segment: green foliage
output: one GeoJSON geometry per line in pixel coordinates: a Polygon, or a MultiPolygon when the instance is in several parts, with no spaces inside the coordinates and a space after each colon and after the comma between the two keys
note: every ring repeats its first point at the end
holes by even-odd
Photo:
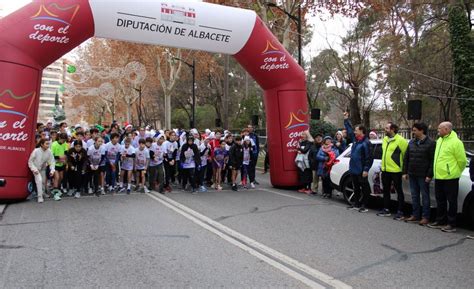
{"type": "Polygon", "coordinates": [[[173,128],[189,128],[189,118],[185,110],[183,109],[174,109],[171,114],[171,123],[173,128]]]}
{"type": "Polygon", "coordinates": [[[317,134],[321,134],[324,136],[329,136],[333,137],[337,131],[338,129],[332,124],[328,122],[326,122],[322,120],[311,120],[310,125],[310,132],[313,137],[317,134]]]}
{"type": "MultiPolygon", "coordinates": [[[[258,115],[260,120],[264,120],[265,117],[263,113],[262,100],[260,96],[255,94],[256,95],[251,95],[247,98],[244,98],[239,104],[240,106],[239,113],[232,118],[230,122],[230,128],[237,129],[247,127],[251,122],[252,115],[258,115]]],[[[265,127],[265,122],[260,126],[265,127]]]]}
{"type": "Polygon", "coordinates": [[[464,99],[459,99],[459,104],[464,126],[474,126],[474,51],[474,40],[470,34],[471,30],[469,26],[469,20],[462,6],[459,4],[450,6],[448,18],[451,37],[451,48],[453,57],[455,82],[461,86],[471,88],[472,90],[456,87],[457,97],[464,99]]]}
{"type": "MultiPolygon", "coordinates": [[[[200,129],[211,128],[215,128],[215,121],[216,115],[214,107],[211,105],[206,105],[202,106],[196,106],[196,127],[200,129]]],[[[171,122],[173,128],[179,128],[190,129],[190,120],[191,118],[184,109],[174,109],[172,112],[172,118],[171,122]]]]}

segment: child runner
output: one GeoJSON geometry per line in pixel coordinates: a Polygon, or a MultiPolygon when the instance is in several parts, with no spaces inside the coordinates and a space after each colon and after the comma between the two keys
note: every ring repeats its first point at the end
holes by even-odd
{"type": "Polygon", "coordinates": [[[196,195],[195,171],[199,168],[201,160],[198,148],[194,142],[194,137],[189,136],[186,143],[181,147],[181,152],[180,156],[181,164],[183,168],[182,173],[183,173],[182,180],[182,187],[185,191],[188,179],[190,183],[192,188],[192,193],[196,195]]]}
{"type": "Polygon", "coordinates": [[[119,192],[123,192],[126,190],[127,194],[130,194],[131,190],[131,184],[134,165],[136,154],[135,148],[131,145],[132,141],[130,138],[126,138],[120,152],[121,156],[121,165],[120,180],[119,184],[120,188],[119,192]],[[126,179],[127,186],[125,189],[125,177],[126,179]]]}
{"type": "Polygon", "coordinates": [[[155,190],[156,186],[157,177],[158,171],[158,158],[157,160],[158,154],[158,146],[156,142],[154,142],[153,138],[149,137],[147,137],[145,141],[146,141],[146,147],[149,151],[150,156],[150,160],[147,173],[149,189],[153,191],[155,190]]]}
{"type": "Polygon", "coordinates": [[[135,165],[136,171],[136,178],[137,186],[136,191],[140,191],[142,189],[144,193],[149,193],[149,189],[145,186],[146,178],[146,174],[150,159],[150,155],[149,151],[146,147],[146,142],[144,138],[138,140],[138,144],[139,144],[138,148],[135,153],[136,155],[136,161],[135,165]]]}
{"type": "Polygon", "coordinates": [[[238,190],[236,181],[237,179],[238,174],[242,167],[243,159],[243,153],[242,138],[239,136],[237,136],[234,143],[230,149],[229,152],[229,159],[230,157],[229,167],[232,171],[232,190],[236,191],[238,190]]]}
{"type": "Polygon", "coordinates": [[[207,165],[208,160],[211,148],[209,144],[210,139],[209,138],[205,138],[201,143],[199,149],[200,149],[201,163],[201,167],[198,173],[198,180],[200,188],[199,191],[202,192],[206,192],[207,190],[204,184],[206,174],[206,170],[212,168],[208,168],[207,165]]]}
{"type": "Polygon", "coordinates": [[[117,166],[117,161],[120,153],[121,147],[119,143],[118,144],[119,139],[119,135],[116,133],[112,133],[110,136],[110,142],[105,145],[106,159],[106,175],[107,191],[111,192],[116,190],[117,166]]]}
{"type": "Polygon", "coordinates": [[[157,163],[158,164],[156,169],[157,171],[157,179],[159,184],[158,191],[159,193],[164,194],[164,164],[163,166],[164,161],[164,157],[163,144],[165,140],[165,138],[164,134],[160,134],[157,138],[157,148],[155,154],[155,159],[157,163]]]}
{"type": "MultiPolygon", "coordinates": [[[[245,136],[244,138],[243,147],[243,162],[241,172],[241,181],[244,188],[248,189],[248,179],[250,167],[251,157],[253,153],[254,148],[251,143],[251,140],[249,136],[245,136]]],[[[255,188],[254,182],[250,182],[251,188],[255,188]]]]}
{"type": "Polygon", "coordinates": [[[87,166],[87,151],[83,148],[81,140],[76,140],[73,142],[73,146],[68,152],[68,171],[71,182],[71,188],[73,191],[75,198],[80,198],[86,172],[87,166]]]}
{"type": "Polygon", "coordinates": [[[58,136],[58,140],[54,142],[51,146],[51,151],[54,157],[55,161],[55,167],[53,189],[54,200],[58,201],[62,199],[61,198],[62,193],[60,187],[64,177],[64,173],[66,166],[66,153],[68,149],[68,146],[66,142],[68,137],[66,133],[60,133],[58,136]]]}
{"type": "Polygon", "coordinates": [[[55,171],[55,161],[52,153],[49,148],[50,143],[49,140],[41,139],[38,144],[39,144],[39,148],[36,148],[31,154],[28,163],[30,169],[34,175],[37,191],[37,199],[38,203],[43,203],[44,199],[43,197],[43,193],[46,189],[47,178],[46,177],[46,169],[49,165],[50,171],[50,176],[53,176],[55,171]]]}
{"type": "Polygon", "coordinates": [[[105,169],[105,150],[103,145],[104,141],[102,137],[96,137],[93,145],[88,147],[88,156],[89,160],[92,183],[95,194],[99,195],[99,193],[105,194],[103,189],[103,185],[105,169]]]}
{"type": "Polygon", "coordinates": [[[176,140],[176,134],[174,131],[170,131],[169,135],[169,139],[163,143],[164,160],[165,176],[165,181],[164,186],[166,191],[171,192],[170,182],[175,183],[175,165],[176,167],[175,161],[177,153],[178,147],[176,140]]]}
{"type": "Polygon", "coordinates": [[[215,181],[214,188],[218,190],[222,190],[221,182],[222,178],[222,171],[223,169],[224,171],[227,164],[229,152],[224,148],[226,144],[224,140],[220,140],[220,147],[216,147],[214,151],[213,163],[214,173],[214,177],[215,181]]]}

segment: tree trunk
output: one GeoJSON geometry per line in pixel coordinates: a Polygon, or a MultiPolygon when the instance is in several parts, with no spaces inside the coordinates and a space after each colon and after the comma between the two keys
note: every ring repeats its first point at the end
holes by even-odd
{"type": "Polygon", "coordinates": [[[351,121],[354,125],[362,123],[359,105],[358,98],[359,97],[354,96],[350,101],[350,113],[351,121]]]}
{"type": "Polygon", "coordinates": [[[164,97],[165,99],[165,108],[164,106],[165,112],[165,127],[168,129],[172,129],[171,126],[171,96],[168,94],[166,92],[164,97]]]}
{"type": "Polygon", "coordinates": [[[224,76],[224,91],[222,103],[223,107],[222,108],[222,121],[224,128],[228,129],[229,127],[229,116],[228,118],[229,110],[229,55],[225,55],[224,76]]]}

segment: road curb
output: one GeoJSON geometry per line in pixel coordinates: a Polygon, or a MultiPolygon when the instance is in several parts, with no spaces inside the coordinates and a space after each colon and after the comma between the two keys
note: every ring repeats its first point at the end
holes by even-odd
{"type": "Polygon", "coordinates": [[[6,204],[0,204],[0,218],[2,217],[5,210],[7,206],[6,204]]]}

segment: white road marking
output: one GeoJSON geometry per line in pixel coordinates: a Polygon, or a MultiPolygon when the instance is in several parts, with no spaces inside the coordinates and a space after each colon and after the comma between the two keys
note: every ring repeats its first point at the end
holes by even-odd
{"type": "Polygon", "coordinates": [[[351,286],[326,274],[315,269],[260,243],[221,224],[165,196],[154,193],[147,194],[147,195],[190,220],[198,225],[215,234],[234,245],[294,278],[305,284],[311,288],[327,288],[308,278],[302,274],[292,269],[292,267],[308,275],[315,279],[335,288],[342,288],[347,289],[352,288],[351,286]],[[266,253],[267,257],[259,252],[266,253]]]}
{"type": "Polygon", "coordinates": [[[299,200],[306,200],[306,199],[290,195],[282,193],[277,192],[269,189],[261,188],[256,189],[262,191],[263,191],[279,195],[299,200]]]}

